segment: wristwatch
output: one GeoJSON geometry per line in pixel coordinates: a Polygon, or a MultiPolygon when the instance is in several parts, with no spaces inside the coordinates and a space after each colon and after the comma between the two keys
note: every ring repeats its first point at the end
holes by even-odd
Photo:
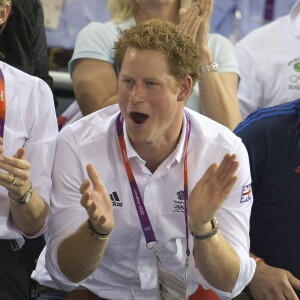
{"type": "Polygon", "coordinates": [[[28,203],[32,196],[33,190],[33,188],[31,184],[30,183],[30,188],[24,195],[21,199],[15,199],[11,196],[10,191],[8,194],[10,201],[16,204],[23,205],[27,203],[28,203]]]}
{"type": "Polygon", "coordinates": [[[213,60],[206,66],[202,66],[201,68],[201,72],[203,73],[208,72],[217,72],[218,70],[218,63],[213,60]]]}
{"type": "Polygon", "coordinates": [[[193,237],[199,240],[205,240],[210,238],[214,236],[218,231],[218,223],[216,218],[214,218],[209,222],[211,222],[212,228],[213,229],[209,232],[205,234],[201,235],[196,234],[192,232],[191,233],[193,237]]]}

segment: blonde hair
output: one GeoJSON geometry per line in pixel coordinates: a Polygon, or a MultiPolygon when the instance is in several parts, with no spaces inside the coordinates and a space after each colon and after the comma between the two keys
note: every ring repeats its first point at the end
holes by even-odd
{"type": "MultiPolygon", "coordinates": [[[[134,16],[136,9],[136,4],[135,0],[108,0],[108,11],[109,11],[112,22],[118,24],[123,22],[134,16]]],[[[190,6],[192,2],[192,0],[180,0],[180,7],[182,7],[186,8],[190,6]]]]}
{"type": "Polygon", "coordinates": [[[0,4],[3,5],[10,4],[11,2],[11,0],[0,0],[0,4]]]}
{"type": "Polygon", "coordinates": [[[144,50],[145,49],[156,50],[161,51],[166,54],[171,75],[175,77],[178,82],[186,76],[191,76],[194,84],[199,79],[200,61],[199,51],[193,40],[173,23],[167,21],[154,19],[148,21],[142,22],[123,31],[114,45],[115,53],[115,61],[117,69],[121,70],[122,65],[126,51],[129,48],[144,50]]]}

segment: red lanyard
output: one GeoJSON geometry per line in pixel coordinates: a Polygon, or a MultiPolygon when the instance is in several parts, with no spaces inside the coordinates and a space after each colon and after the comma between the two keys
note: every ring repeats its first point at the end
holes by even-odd
{"type": "Polygon", "coordinates": [[[5,89],[5,83],[3,74],[1,68],[0,70],[0,137],[2,137],[3,139],[4,133],[4,126],[5,122],[6,106],[5,89]]]}
{"type": "MultiPolygon", "coordinates": [[[[126,172],[127,174],[132,193],[136,208],[143,231],[146,241],[147,247],[153,250],[159,260],[156,246],[158,243],[155,237],[154,232],[141,196],[136,182],[128,160],[127,155],[126,147],[124,138],[123,125],[123,117],[120,113],[117,118],[116,127],[118,135],[120,148],[122,155],[126,172]]],[[[184,192],[185,214],[186,240],[186,254],[188,259],[190,252],[188,242],[189,233],[188,230],[188,177],[187,154],[189,138],[191,129],[190,125],[190,121],[189,117],[185,114],[186,120],[186,132],[184,150],[184,192]]],[[[187,267],[187,261],[186,263],[186,269],[187,267]]]]}

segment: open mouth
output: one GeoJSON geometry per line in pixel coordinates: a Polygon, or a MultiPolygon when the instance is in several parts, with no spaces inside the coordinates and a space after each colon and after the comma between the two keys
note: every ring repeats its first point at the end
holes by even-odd
{"type": "Polygon", "coordinates": [[[140,124],[144,123],[148,118],[149,116],[145,114],[137,112],[131,112],[130,115],[130,117],[135,123],[140,124]]]}

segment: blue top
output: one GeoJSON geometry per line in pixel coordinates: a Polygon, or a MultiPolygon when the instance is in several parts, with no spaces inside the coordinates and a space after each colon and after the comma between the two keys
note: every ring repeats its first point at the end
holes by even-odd
{"type": "MultiPolygon", "coordinates": [[[[300,169],[300,99],[287,103],[272,107],[260,109],[253,113],[237,126],[234,133],[241,137],[249,153],[254,201],[251,214],[250,225],[251,252],[265,260],[268,265],[288,270],[299,279],[300,275],[300,262],[299,258],[300,248],[299,234],[300,230],[300,169]]],[[[300,291],[296,294],[300,297],[300,291]]]]}

